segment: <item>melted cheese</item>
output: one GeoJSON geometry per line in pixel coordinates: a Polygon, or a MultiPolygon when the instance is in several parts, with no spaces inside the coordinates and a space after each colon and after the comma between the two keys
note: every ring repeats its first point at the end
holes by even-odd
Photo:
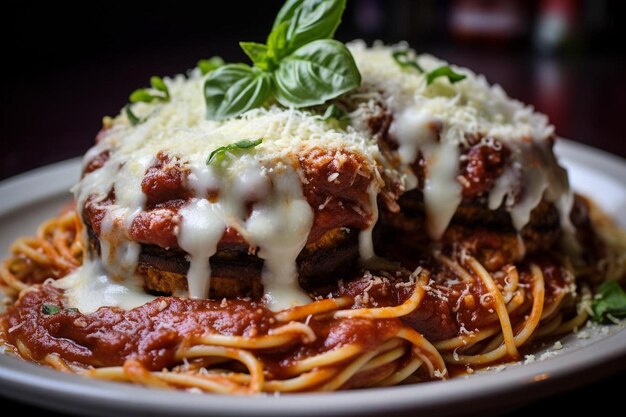
{"type": "Polygon", "coordinates": [[[207,298],[209,294],[211,272],[209,258],[217,252],[217,245],[227,226],[219,203],[211,203],[204,199],[194,198],[178,212],[181,217],[178,239],[179,246],[189,254],[190,267],[187,273],[188,289],[190,298],[207,298]]]}
{"type": "Polygon", "coordinates": [[[86,314],[91,313],[103,306],[114,306],[126,309],[134,308],[151,301],[156,298],[144,292],[141,283],[136,279],[128,279],[122,282],[116,281],[108,271],[104,269],[100,260],[87,257],[83,261],[83,265],[65,277],[52,283],[56,287],[64,290],[68,305],[75,308],[86,314]]]}
{"type": "Polygon", "coordinates": [[[379,213],[377,203],[378,191],[376,187],[375,188],[373,183],[368,189],[369,199],[369,203],[371,211],[371,221],[370,226],[360,232],[359,237],[359,250],[362,264],[368,264],[376,258],[373,241],[373,230],[377,222],[379,213]]]}
{"type": "MultiPolygon", "coordinates": [[[[468,136],[496,139],[511,149],[512,155],[503,175],[499,178],[489,197],[490,209],[498,209],[507,195],[505,207],[510,211],[514,226],[519,230],[528,222],[531,212],[543,198],[554,203],[560,212],[561,221],[565,227],[570,229],[569,214],[573,200],[566,173],[554,158],[549,141],[555,132],[546,117],[518,101],[511,99],[498,85],[490,86],[484,77],[464,68],[452,66],[454,70],[467,76],[463,81],[452,84],[445,78],[439,78],[428,86],[425,75],[411,69],[402,69],[392,58],[393,49],[407,48],[406,43],[391,47],[376,44],[369,48],[361,41],[351,43],[349,47],[361,72],[363,80],[362,87],[347,98],[360,108],[352,114],[358,116],[372,112],[376,103],[382,103],[394,114],[390,133],[398,144],[397,153],[403,169],[415,161],[420,153],[426,160],[424,197],[429,235],[436,239],[441,237],[462,199],[462,188],[456,179],[459,169],[459,150],[466,145],[468,136]],[[522,195],[516,194],[523,187],[522,195]]],[[[414,55],[427,72],[447,63],[429,55],[414,55]]],[[[407,183],[405,188],[410,189],[413,184],[407,183]]]]}
{"type": "MultiPolygon", "coordinates": [[[[151,299],[142,292],[134,273],[141,246],[129,238],[128,230],[134,218],[144,209],[145,197],[141,190],[141,180],[159,152],[165,153],[189,171],[187,186],[193,191],[193,198],[179,210],[178,245],[187,252],[190,266],[186,277],[191,298],[209,297],[211,271],[209,262],[226,227],[236,229],[264,261],[262,277],[266,300],[271,309],[279,309],[308,302],[310,298],[298,286],[296,258],[306,243],[313,220],[313,211],[303,196],[297,154],[316,147],[350,151],[362,155],[366,161],[395,179],[401,180],[400,188],[411,189],[418,185],[410,166],[421,153],[427,164],[424,192],[429,234],[436,239],[442,235],[460,202],[462,189],[457,180],[460,150],[469,135],[499,139],[512,150],[511,161],[489,195],[489,205],[493,210],[505,204],[518,230],[528,222],[530,212],[544,197],[560,208],[563,225],[567,228],[572,199],[565,173],[554,159],[547,139],[553,135],[553,129],[544,116],[510,98],[497,86],[490,86],[483,77],[462,68],[454,68],[468,77],[456,85],[440,78],[428,87],[424,75],[401,69],[392,59],[393,48],[379,45],[369,48],[359,42],[349,45],[364,79],[361,87],[342,98],[346,103],[355,102],[356,110],[351,113],[351,125],[342,131],[322,121],[310,112],[274,107],[252,110],[237,118],[219,122],[206,120],[201,75],[196,71],[188,78],[181,76],[166,80],[172,99],[167,103],[133,105],[133,111],[145,122],[133,127],[124,114],[120,114],[85,157],[85,163],[102,152],[109,151],[110,157],[103,167],[86,175],[74,189],[78,207],[82,209],[87,199],[104,200],[113,189],[116,203],[108,206],[102,223],[100,259],[91,259],[87,253],[84,267],[57,284],[66,289],[74,305],[87,312],[104,305],[132,308],[151,299]],[[400,165],[380,153],[376,142],[367,129],[367,117],[380,101],[393,114],[390,132],[397,142],[400,165]],[[206,166],[206,158],[211,151],[239,140],[260,138],[264,141],[252,150],[235,154],[227,153],[221,166],[206,166]],[[522,182],[526,188],[522,196],[514,194],[522,182]],[[206,199],[210,192],[220,195],[216,201],[206,199]],[[250,213],[245,201],[255,201],[250,213]]],[[[378,216],[377,198],[384,184],[377,170],[368,188],[370,224],[359,236],[360,256],[365,263],[376,259],[372,241],[372,230],[378,216]]],[[[421,55],[417,58],[427,71],[446,63],[428,55],[421,55]]]]}
{"type": "MultiPolygon", "coordinates": [[[[102,168],[86,175],[75,188],[78,205],[81,209],[88,197],[104,200],[113,189],[116,199],[115,204],[107,206],[100,234],[101,252],[100,266],[110,275],[109,284],[132,287],[141,245],[130,240],[128,231],[135,216],[144,209],[145,197],[141,189],[141,181],[159,153],[165,153],[178,164],[189,170],[187,185],[194,195],[180,211],[177,232],[178,245],[186,252],[190,265],[187,274],[188,294],[180,294],[194,298],[205,298],[209,296],[211,270],[209,260],[216,252],[218,243],[227,227],[236,229],[264,261],[262,277],[267,304],[270,308],[279,309],[311,301],[298,284],[296,258],[306,243],[313,221],[313,211],[302,194],[298,154],[317,147],[349,151],[359,154],[374,167],[381,158],[376,143],[354,129],[338,130],[307,112],[276,108],[252,110],[239,118],[220,122],[205,120],[201,77],[196,74],[189,79],[182,77],[166,79],[173,101],[158,106],[139,103],[133,109],[145,122],[137,126],[131,126],[125,115],[118,116],[98,144],[87,153],[85,160],[90,159],[104,151],[109,151],[111,157],[102,168]],[[239,140],[263,138],[262,143],[252,150],[235,154],[226,152],[223,162],[217,166],[206,166],[206,158],[212,150],[239,140]],[[220,194],[216,201],[206,199],[210,192],[220,194]],[[256,201],[250,214],[246,201],[256,201]]],[[[101,287],[83,284],[81,295],[110,305],[127,306],[133,303],[86,293],[101,287]]],[[[380,175],[372,177],[369,213],[377,213],[376,198],[383,185],[380,175]]],[[[371,230],[377,217],[372,215],[370,228],[364,232],[362,239],[366,257],[372,256],[371,230]]]]}
{"type": "Polygon", "coordinates": [[[263,281],[265,296],[270,308],[278,310],[310,302],[310,298],[300,287],[297,278],[297,266],[295,260],[307,241],[308,234],[313,222],[313,211],[302,195],[299,176],[292,170],[286,167],[278,166],[276,170],[283,171],[280,175],[276,175],[273,192],[267,200],[256,205],[246,223],[245,228],[252,240],[260,249],[256,254],[264,260],[263,281]]]}

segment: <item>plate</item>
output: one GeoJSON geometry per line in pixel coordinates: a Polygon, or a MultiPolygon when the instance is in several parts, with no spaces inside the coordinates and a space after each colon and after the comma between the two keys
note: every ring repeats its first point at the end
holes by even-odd
{"type": "MultiPolygon", "coordinates": [[[[585,383],[626,366],[626,331],[623,324],[610,326],[588,326],[574,334],[565,336],[515,364],[493,367],[466,377],[414,385],[323,394],[261,395],[247,398],[169,391],[156,391],[137,386],[92,380],[64,374],[5,355],[0,354],[0,391],[3,395],[61,411],[92,415],[160,415],[265,416],[382,415],[432,413],[442,416],[484,412],[489,410],[513,408],[541,397],[585,383]]],[[[6,254],[8,246],[17,236],[33,233],[39,222],[53,214],[72,198],[69,190],[79,177],[80,159],[72,159],[17,176],[0,184],[0,254],[6,254]]],[[[593,198],[626,228],[626,161],[590,147],[563,140],[557,145],[557,152],[568,169],[574,189],[593,198]]]]}

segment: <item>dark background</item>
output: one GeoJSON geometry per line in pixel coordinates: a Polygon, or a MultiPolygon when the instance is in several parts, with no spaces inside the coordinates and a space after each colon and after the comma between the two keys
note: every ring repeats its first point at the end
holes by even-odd
{"type": "MultiPolygon", "coordinates": [[[[0,179],[40,166],[82,154],[91,145],[105,115],[115,115],[126,102],[130,91],[147,84],[150,75],[173,75],[194,67],[198,59],[220,54],[228,61],[242,61],[246,58],[237,45],[238,40],[264,42],[282,0],[180,2],[175,1],[129,2],[96,0],[87,2],[54,2],[4,1],[2,11],[2,81],[0,85],[0,179]]],[[[559,135],[583,142],[626,157],[626,132],[624,125],[626,102],[626,55],[622,41],[626,36],[626,15],[622,0],[351,0],[337,35],[340,40],[359,38],[367,40],[382,39],[389,43],[407,39],[418,51],[432,53],[452,62],[485,74],[490,81],[501,84],[510,95],[533,105],[550,116],[559,135]]],[[[624,386],[625,373],[590,386],[531,405],[517,414],[522,415],[546,407],[575,411],[580,401],[602,398],[610,386],[624,386]]],[[[614,369],[625,367],[622,360],[614,369]]]]}
{"type": "MultiPolygon", "coordinates": [[[[150,75],[174,75],[195,66],[198,59],[218,54],[228,60],[240,61],[246,58],[237,46],[238,41],[264,41],[282,0],[184,2],[170,1],[134,2],[127,1],[47,2],[9,1],[2,5],[3,81],[0,87],[0,178],[83,153],[92,143],[103,115],[116,115],[133,89],[147,85],[150,75]]],[[[622,0],[456,0],[351,0],[337,35],[342,40],[362,38],[368,41],[383,39],[388,43],[406,39],[419,51],[427,51],[486,75],[490,81],[501,84],[512,96],[533,105],[550,116],[559,135],[591,144],[626,157],[626,141],[623,125],[623,111],[626,107],[626,62],[623,43],[626,33],[625,13],[622,0]]]]}

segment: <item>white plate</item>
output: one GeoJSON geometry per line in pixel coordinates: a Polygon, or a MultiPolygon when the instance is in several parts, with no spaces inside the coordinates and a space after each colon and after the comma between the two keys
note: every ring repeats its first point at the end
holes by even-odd
{"type": "MultiPolygon", "coordinates": [[[[564,336],[560,341],[564,347],[559,349],[549,346],[525,361],[529,364],[517,364],[443,382],[432,382],[415,385],[324,394],[265,395],[245,398],[169,391],[155,391],[136,386],[97,381],[60,373],[0,354],[0,392],[7,396],[63,411],[94,415],[262,416],[379,415],[407,412],[443,415],[466,414],[469,409],[475,414],[488,409],[509,408],[589,381],[625,366],[626,348],[626,330],[620,326],[592,326],[577,335],[564,336]]],[[[75,159],[38,169],[5,181],[0,186],[0,254],[5,254],[14,237],[33,233],[38,223],[58,211],[62,204],[71,200],[69,189],[79,176],[80,161],[75,159]]],[[[575,189],[594,198],[626,227],[626,161],[598,150],[568,141],[561,141],[557,150],[564,164],[569,168],[571,181],[575,189]]]]}

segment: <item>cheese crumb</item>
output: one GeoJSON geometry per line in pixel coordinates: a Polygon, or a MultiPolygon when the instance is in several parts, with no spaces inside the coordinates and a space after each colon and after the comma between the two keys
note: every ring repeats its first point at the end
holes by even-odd
{"type": "Polygon", "coordinates": [[[528,364],[535,362],[536,358],[535,355],[531,354],[527,355],[525,355],[525,359],[524,363],[525,365],[528,364]]]}

